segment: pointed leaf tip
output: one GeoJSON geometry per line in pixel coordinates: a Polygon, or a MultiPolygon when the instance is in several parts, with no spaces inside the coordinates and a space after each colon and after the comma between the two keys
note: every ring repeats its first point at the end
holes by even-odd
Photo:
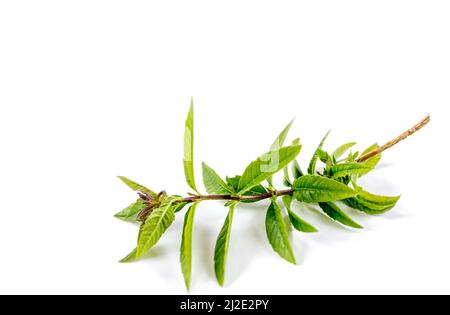
{"type": "Polygon", "coordinates": [[[187,184],[196,192],[198,193],[195,180],[194,165],[194,109],[193,102],[191,102],[190,109],[188,113],[185,125],[184,144],[184,161],[183,161],[186,180],[187,184]]]}
{"type": "Polygon", "coordinates": [[[274,197],[268,209],[266,216],[266,231],[267,237],[274,251],[281,257],[292,264],[296,264],[296,260],[292,250],[291,245],[289,239],[288,230],[286,225],[280,208],[274,197]]]}
{"type": "Polygon", "coordinates": [[[225,274],[228,251],[231,236],[231,232],[232,224],[234,213],[237,203],[233,203],[230,207],[230,209],[216,242],[214,254],[214,266],[217,282],[218,280],[219,285],[223,287],[225,282],[225,274]]]}

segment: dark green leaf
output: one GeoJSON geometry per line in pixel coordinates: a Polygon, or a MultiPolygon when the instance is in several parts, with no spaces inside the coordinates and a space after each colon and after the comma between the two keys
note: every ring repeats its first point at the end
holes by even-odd
{"type": "MultiPolygon", "coordinates": [[[[268,192],[267,191],[266,189],[263,185],[259,184],[242,195],[245,196],[251,196],[263,194],[268,192]]],[[[231,178],[229,177],[226,178],[228,185],[234,189],[235,191],[238,189],[241,176],[236,176],[231,178]]],[[[254,203],[258,201],[253,201],[245,200],[247,201],[242,201],[242,203],[254,203]]]]}
{"type": "Polygon", "coordinates": [[[237,191],[239,187],[239,184],[241,176],[237,176],[239,175],[232,177],[226,177],[226,181],[228,185],[232,188],[233,188],[233,190],[237,191]]]}
{"type": "Polygon", "coordinates": [[[139,258],[143,257],[159,240],[161,237],[174,221],[175,217],[173,204],[175,200],[169,197],[164,200],[159,208],[154,209],[151,214],[146,220],[141,227],[138,240],[138,244],[136,256],[139,258]]]}
{"type": "Polygon", "coordinates": [[[216,172],[205,163],[202,164],[203,168],[203,176],[204,184],[206,189],[209,194],[213,194],[226,195],[235,193],[220,177],[216,172]]]}
{"type": "Polygon", "coordinates": [[[115,213],[115,217],[121,220],[129,222],[133,222],[136,221],[137,216],[141,211],[147,207],[147,204],[142,199],[138,199],[137,201],[126,208],[120,212],[116,214],[115,213]]]}
{"type": "Polygon", "coordinates": [[[288,165],[299,153],[301,149],[301,146],[289,146],[276,151],[272,151],[263,155],[248,166],[240,179],[238,193],[243,194],[259,184],[288,165]]]}
{"type": "Polygon", "coordinates": [[[324,213],[334,220],[344,225],[354,228],[359,229],[364,228],[358,224],[354,221],[346,214],[332,202],[328,202],[326,203],[319,203],[320,208],[322,209],[324,213]]]}
{"type": "Polygon", "coordinates": [[[158,195],[157,194],[151,190],[131,180],[126,177],[122,176],[118,176],[118,178],[122,181],[129,187],[133,190],[136,191],[142,192],[154,197],[158,195]]]}
{"type": "Polygon", "coordinates": [[[192,261],[192,239],[193,225],[195,213],[196,208],[198,203],[194,203],[189,209],[186,213],[184,221],[183,231],[182,236],[182,240],[180,252],[180,262],[182,271],[187,289],[189,290],[190,286],[191,277],[192,261]]]}
{"type": "Polygon", "coordinates": [[[278,253],[281,257],[289,262],[294,264],[296,263],[295,258],[289,240],[288,233],[281,210],[276,201],[276,199],[273,199],[268,209],[266,217],[266,231],[268,239],[274,251],[278,253]]]}
{"type": "Polygon", "coordinates": [[[195,181],[194,170],[194,162],[193,164],[194,158],[194,113],[193,100],[191,100],[191,104],[185,126],[184,145],[184,166],[186,181],[189,186],[195,191],[198,192],[195,181]]]}
{"type": "Polygon", "coordinates": [[[303,176],[304,175],[301,169],[300,165],[299,165],[297,160],[294,160],[292,168],[292,172],[295,180],[303,176]]]}
{"type": "Polygon", "coordinates": [[[234,213],[235,208],[237,205],[237,203],[233,203],[230,207],[230,209],[226,219],[217,240],[215,248],[214,260],[215,266],[215,272],[218,283],[222,286],[224,285],[226,264],[231,233],[232,224],[234,213]]]}
{"type": "Polygon", "coordinates": [[[175,204],[174,205],[174,213],[180,212],[188,203],[189,202],[179,202],[175,204]]]}
{"type": "Polygon", "coordinates": [[[308,169],[308,173],[312,175],[315,174],[315,170],[317,161],[319,157],[318,152],[318,151],[322,149],[325,142],[329,135],[331,131],[328,131],[327,133],[321,141],[312,158],[309,165],[308,169]]]}
{"type": "Polygon", "coordinates": [[[301,231],[299,232],[311,233],[318,232],[318,230],[313,226],[299,217],[299,216],[292,211],[291,206],[292,201],[292,197],[287,195],[288,196],[283,196],[282,200],[288,212],[289,217],[290,221],[296,230],[301,231]]]}
{"type": "Polygon", "coordinates": [[[295,181],[293,186],[294,190],[294,196],[297,200],[308,203],[328,202],[329,201],[340,200],[352,197],[356,195],[355,191],[349,187],[336,181],[321,176],[307,175],[302,177],[301,177],[295,181]]]}

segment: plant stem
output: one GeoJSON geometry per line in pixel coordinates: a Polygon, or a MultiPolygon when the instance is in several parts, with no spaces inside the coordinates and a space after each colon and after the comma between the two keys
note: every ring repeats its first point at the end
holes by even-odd
{"type": "Polygon", "coordinates": [[[210,200],[238,201],[259,201],[277,196],[278,197],[288,195],[292,195],[294,191],[293,189],[287,189],[285,190],[281,190],[271,191],[266,193],[254,195],[247,196],[243,195],[244,196],[226,195],[202,195],[190,196],[182,199],[180,202],[186,202],[190,203],[194,202],[210,200]]]}
{"type": "Polygon", "coordinates": [[[357,162],[363,162],[377,155],[394,146],[420,130],[424,127],[429,123],[431,119],[430,115],[428,115],[422,120],[420,122],[410,129],[406,131],[396,138],[388,142],[382,146],[377,148],[374,150],[366,154],[358,159],[357,162]]]}
{"type": "MultiPolygon", "coordinates": [[[[288,195],[292,195],[295,189],[287,189],[285,190],[278,190],[270,191],[266,193],[248,196],[226,195],[191,195],[180,200],[179,202],[183,202],[190,203],[211,200],[236,201],[259,201],[272,198],[273,197],[278,197],[288,195]]],[[[429,123],[431,119],[430,114],[417,124],[394,139],[366,154],[358,159],[357,162],[361,163],[377,155],[394,146],[407,138],[417,132],[424,127],[429,123]]]]}

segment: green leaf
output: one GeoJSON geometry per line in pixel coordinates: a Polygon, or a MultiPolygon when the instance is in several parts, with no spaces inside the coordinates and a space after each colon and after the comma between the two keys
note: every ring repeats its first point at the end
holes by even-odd
{"type": "Polygon", "coordinates": [[[291,145],[293,146],[300,145],[300,138],[297,138],[293,140],[291,145]]]}
{"type": "Polygon", "coordinates": [[[137,200],[137,201],[126,208],[120,212],[114,215],[117,218],[124,221],[128,222],[132,222],[136,221],[136,217],[141,211],[147,207],[147,205],[144,200],[140,199],[137,200]]]}
{"type": "Polygon", "coordinates": [[[297,214],[292,211],[291,207],[292,201],[292,197],[288,195],[282,197],[282,199],[285,206],[288,212],[289,218],[291,223],[295,229],[301,232],[310,233],[314,233],[319,231],[313,226],[299,217],[297,214]]]}
{"type": "Polygon", "coordinates": [[[292,172],[295,179],[297,179],[303,176],[304,175],[302,170],[297,160],[294,160],[292,167],[292,172]]]}
{"type": "Polygon", "coordinates": [[[186,213],[184,221],[183,231],[182,236],[182,240],[180,252],[180,262],[182,271],[187,289],[189,290],[190,286],[191,277],[192,261],[192,239],[193,225],[195,213],[196,208],[198,203],[194,203],[189,209],[186,213]]]}
{"type": "Polygon", "coordinates": [[[371,152],[379,147],[380,146],[376,143],[372,145],[362,152],[360,156],[362,157],[363,156],[371,152]]]}
{"type": "Polygon", "coordinates": [[[193,100],[191,100],[191,104],[185,126],[184,143],[184,166],[186,181],[191,188],[198,193],[195,181],[194,170],[194,162],[193,164],[194,158],[194,111],[193,100]]]}
{"type": "Polygon", "coordinates": [[[319,154],[318,156],[319,150],[320,150],[324,147],[323,146],[331,131],[331,130],[327,132],[323,139],[322,139],[311,160],[308,169],[308,174],[312,174],[311,175],[315,174],[315,170],[317,161],[319,158],[319,154]]]}
{"type": "Polygon", "coordinates": [[[241,176],[237,176],[239,175],[232,177],[226,177],[226,181],[228,185],[232,188],[233,188],[233,190],[237,191],[238,187],[239,189],[239,184],[241,176]]]}
{"type": "Polygon", "coordinates": [[[327,165],[331,165],[332,163],[332,159],[328,152],[325,151],[320,149],[320,150],[317,151],[317,154],[320,160],[327,165]]]}
{"type": "Polygon", "coordinates": [[[122,181],[129,187],[133,190],[136,191],[142,192],[154,197],[158,196],[157,195],[156,193],[149,189],[131,180],[126,177],[122,176],[118,176],[118,178],[122,181]]]}
{"type": "Polygon", "coordinates": [[[288,125],[287,125],[276,139],[272,145],[271,147],[271,151],[275,151],[280,149],[284,144],[286,138],[293,123],[295,119],[292,119],[288,125]]]}
{"type": "Polygon", "coordinates": [[[293,264],[296,264],[295,258],[289,241],[288,232],[281,210],[276,201],[276,199],[273,199],[268,209],[266,217],[266,231],[269,242],[274,250],[276,252],[284,259],[293,264]]]}
{"type": "MultiPolygon", "coordinates": [[[[284,144],[286,138],[293,123],[295,119],[292,119],[288,125],[287,125],[276,139],[272,145],[270,150],[273,151],[279,150],[284,144]]],[[[273,186],[272,180],[272,176],[270,176],[267,180],[270,186],[273,186]]]]}
{"type": "Polygon", "coordinates": [[[137,253],[137,249],[134,249],[131,253],[121,260],[120,259],[120,263],[127,263],[132,262],[136,260],[137,260],[136,253],[137,253]]]}
{"type": "Polygon", "coordinates": [[[360,189],[358,189],[358,196],[356,197],[360,198],[365,201],[376,205],[385,206],[391,206],[396,204],[400,198],[402,196],[385,196],[372,194],[364,190],[360,189]]]}
{"type": "Polygon", "coordinates": [[[294,190],[294,197],[299,201],[310,203],[326,202],[336,200],[340,200],[350,198],[357,194],[354,190],[347,186],[334,180],[323,177],[321,176],[308,175],[301,177],[295,181],[293,186],[294,190]]]}
{"type": "Polygon", "coordinates": [[[190,204],[187,202],[180,202],[174,205],[174,213],[180,212],[187,204],[190,204]]]}
{"type": "Polygon", "coordinates": [[[242,194],[248,191],[285,167],[293,160],[294,160],[301,150],[301,146],[288,146],[275,151],[268,152],[250,164],[246,169],[240,180],[238,193],[242,194]]]}
{"type": "MultiPolygon", "coordinates": [[[[267,193],[267,189],[262,185],[260,184],[256,186],[250,189],[250,190],[243,194],[243,196],[252,196],[267,193]]],[[[228,185],[235,191],[237,191],[239,187],[239,184],[241,176],[236,176],[231,178],[229,177],[226,178],[228,185]]],[[[254,203],[258,201],[245,200],[247,201],[240,201],[243,203],[254,203]]]]}
{"type": "Polygon", "coordinates": [[[175,219],[174,208],[173,204],[176,199],[168,197],[162,203],[160,207],[153,210],[151,214],[146,220],[141,227],[139,234],[137,252],[136,255],[138,259],[144,256],[159,240],[175,219]]]}
{"type": "Polygon", "coordinates": [[[236,202],[237,201],[232,200],[230,201],[225,202],[224,207],[227,207],[228,208],[236,202]]]}
{"type": "Polygon", "coordinates": [[[215,272],[218,283],[222,286],[224,285],[225,274],[226,264],[231,233],[232,224],[234,213],[235,208],[237,205],[237,203],[233,203],[230,207],[230,209],[223,226],[219,235],[216,243],[214,256],[215,272]]]}
{"type": "Polygon", "coordinates": [[[362,229],[363,227],[358,224],[354,221],[338,207],[332,202],[327,202],[325,203],[319,203],[320,208],[322,209],[324,213],[334,220],[344,225],[354,228],[358,229],[362,229]]]}
{"type": "Polygon", "coordinates": [[[356,145],[356,142],[350,142],[343,145],[342,145],[335,150],[332,155],[333,156],[335,160],[337,160],[345,154],[348,150],[356,145]]]}
{"type": "Polygon", "coordinates": [[[346,177],[347,176],[364,174],[368,172],[372,169],[371,167],[363,163],[344,163],[342,164],[338,164],[333,166],[328,169],[329,174],[333,179],[346,177]]]}
{"type": "Polygon", "coordinates": [[[226,195],[235,193],[220,177],[216,172],[205,163],[202,164],[203,168],[203,176],[204,184],[206,189],[209,194],[213,194],[226,195]]]}
{"type": "Polygon", "coordinates": [[[284,169],[284,178],[283,182],[286,187],[291,187],[292,185],[292,183],[290,179],[289,172],[288,168],[286,166],[284,169]]]}
{"type": "MultiPolygon", "coordinates": [[[[380,153],[363,162],[359,163],[368,166],[370,169],[366,172],[361,173],[360,176],[360,177],[365,175],[375,168],[379,163],[381,161],[382,155],[381,153],[380,153]]],[[[365,155],[378,148],[379,147],[378,144],[374,144],[365,150],[360,156],[361,157],[365,155]]]]}
{"type": "Polygon", "coordinates": [[[400,196],[396,196],[392,197],[385,196],[375,195],[363,190],[358,187],[358,195],[352,198],[344,200],[345,204],[353,208],[361,211],[371,215],[377,215],[385,213],[395,207],[395,206],[400,198],[400,196]]]}

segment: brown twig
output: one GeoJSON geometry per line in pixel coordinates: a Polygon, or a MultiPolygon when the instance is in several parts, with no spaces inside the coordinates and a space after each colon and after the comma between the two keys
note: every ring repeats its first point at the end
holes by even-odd
{"type": "Polygon", "coordinates": [[[294,189],[288,189],[284,190],[268,191],[270,192],[254,195],[244,195],[240,196],[236,195],[237,196],[231,195],[198,195],[184,198],[179,202],[186,202],[190,203],[195,202],[209,200],[213,200],[236,201],[258,201],[271,198],[275,196],[279,196],[292,195],[294,189]]]}
{"type": "Polygon", "coordinates": [[[361,157],[356,161],[358,162],[363,162],[377,155],[394,146],[407,138],[417,132],[424,127],[429,123],[431,119],[430,115],[426,116],[426,117],[413,127],[400,135],[396,138],[388,142],[382,146],[377,148],[361,157]]]}

